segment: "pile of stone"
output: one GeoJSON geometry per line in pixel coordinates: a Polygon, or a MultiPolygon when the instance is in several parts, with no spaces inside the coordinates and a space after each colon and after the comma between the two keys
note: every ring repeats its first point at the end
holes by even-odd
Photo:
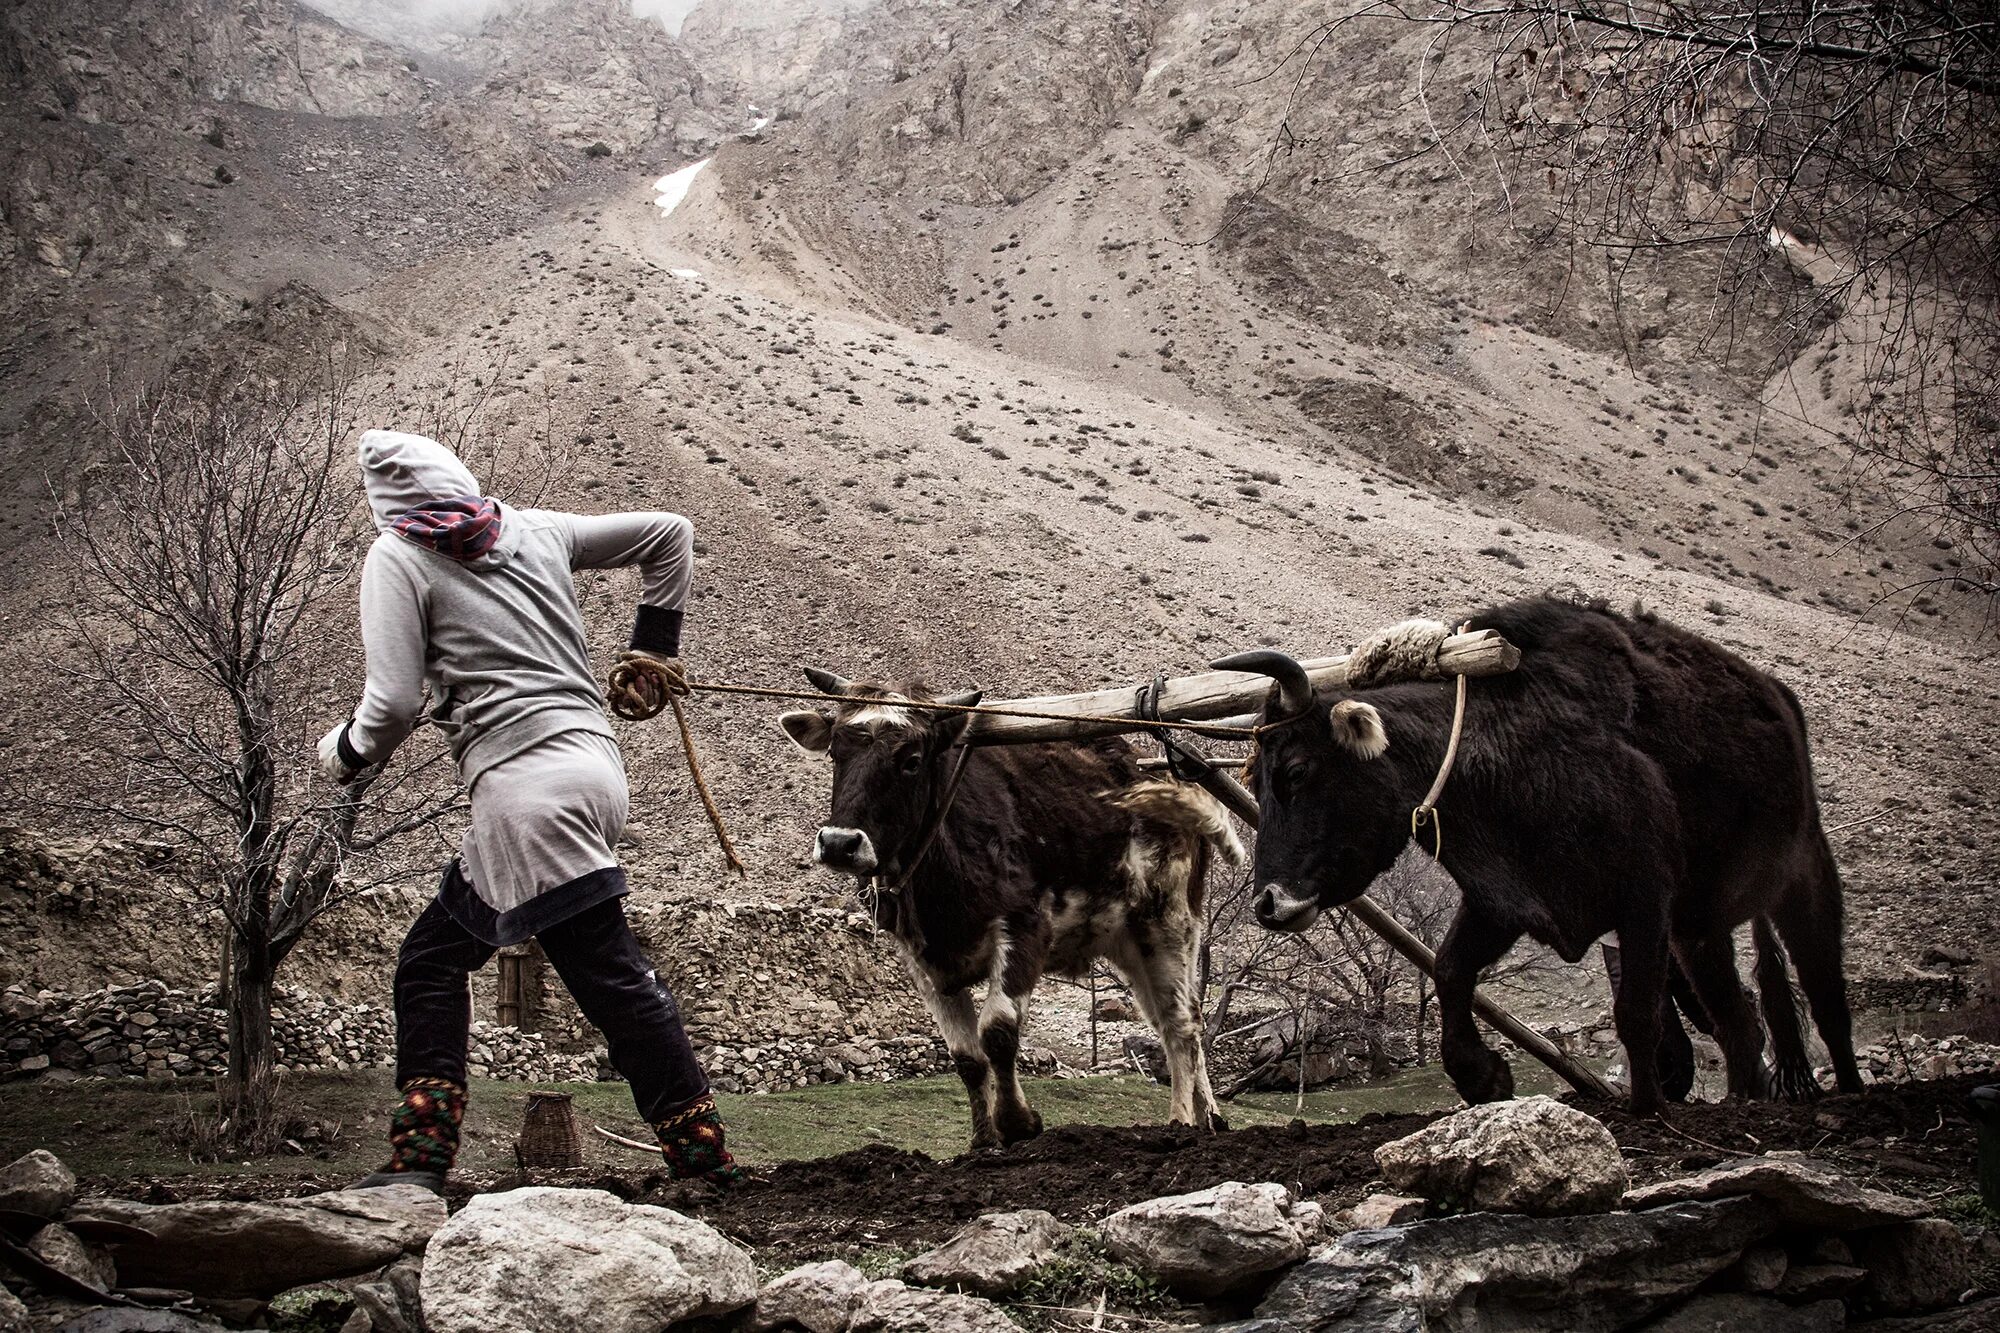
{"type": "MultiPolygon", "coordinates": [[[[1930,1080],[2000,1071],[2000,1046],[1978,1042],[1959,1034],[1932,1039],[1916,1034],[1898,1034],[1857,1049],[1856,1055],[1864,1083],[1930,1080]]],[[[1832,1072],[1830,1067],[1819,1072],[1824,1086],[1832,1087],[1832,1072]]]]}
{"type": "Polygon", "coordinates": [[[931,1033],[878,1039],[866,1037],[827,1043],[780,1038],[757,1044],[713,1044],[700,1052],[714,1086],[722,1092],[779,1091],[826,1083],[881,1082],[940,1074],[952,1068],[943,1040],[931,1033]]]}
{"type": "MultiPolygon", "coordinates": [[[[62,1081],[91,1077],[212,1077],[227,1068],[227,1014],[203,997],[151,981],[80,994],[12,987],[0,994],[0,1077],[34,1077],[62,1081]]],[[[273,1027],[278,1071],[295,1072],[393,1066],[394,1018],[387,1008],[281,991],[273,1002],[273,1027]]],[[[592,1057],[552,1053],[542,1037],[510,1028],[474,1023],[471,1070],[475,1076],[526,1081],[595,1080],[598,1064],[592,1057]]]]}

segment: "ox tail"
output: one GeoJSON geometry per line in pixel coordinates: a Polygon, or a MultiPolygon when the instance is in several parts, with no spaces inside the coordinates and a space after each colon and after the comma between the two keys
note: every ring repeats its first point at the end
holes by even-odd
{"type": "Polygon", "coordinates": [[[1198,918],[1203,910],[1208,864],[1213,859],[1232,867],[1242,865],[1248,857],[1224,807],[1211,794],[1191,785],[1168,781],[1143,781],[1110,796],[1113,803],[1164,832],[1178,834],[1193,841],[1194,861],[1187,883],[1189,908],[1198,918]]]}

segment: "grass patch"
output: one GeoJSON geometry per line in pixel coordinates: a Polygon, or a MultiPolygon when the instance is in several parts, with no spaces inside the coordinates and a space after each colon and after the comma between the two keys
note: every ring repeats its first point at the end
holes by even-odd
{"type": "MultiPolygon", "coordinates": [[[[362,1070],[289,1076],[280,1091],[288,1121],[317,1125],[322,1138],[262,1156],[193,1162],[186,1125],[216,1110],[213,1089],[190,1081],[111,1080],[62,1084],[27,1082],[0,1085],[0,1163],[38,1147],[48,1148],[84,1176],[106,1177],[271,1175],[358,1176],[381,1164],[387,1115],[397,1099],[388,1070],[362,1070]]],[[[880,1143],[945,1159],[964,1152],[971,1133],[966,1096],[956,1077],[830,1085],[785,1093],[717,1097],[736,1153],[749,1164],[811,1159],[880,1143]]],[[[646,1155],[610,1143],[589,1130],[593,1123],[635,1138],[649,1138],[622,1083],[536,1085],[473,1081],[460,1164],[475,1172],[495,1173],[514,1169],[513,1145],[529,1090],[552,1086],[574,1094],[587,1166],[633,1172],[650,1164],[646,1155]]],[[[1301,1107],[1292,1093],[1245,1094],[1223,1109],[1237,1127],[1286,1123],[1298,1115],[1312,1122],[1348,1121],[1373,1111],[1395,1112],[1450,1107],[1457,1098],[1435,1066],[1404,1071],[1384,1082],[1310,1093],[1301,1107]]],[[[1029,1096],[1051,1127],[1076,1123],[1124,1125],[1165,1121],[1169,1091],[1134,1077],[1023,1080],[1029,1096]]],[[[1538,1066],[1516,1069],[1522,1093],[1546,1090],[1550,1082],[1538,1066]]]]}
{"type": "Polygon", "coordinates": [[[1179,1304],[1157,1279],[1111,1256],[1096,1231],[1083,1228],[1070,1238],[1056,1258],[1040,1267],[1008,1301],[1011,1315],[1031,1331],[1071,1325],[1079,1315],[1091,1318],[1100,1308],[1108,1314],[1142,1315],[1177,1308],[1179,1304]]]}

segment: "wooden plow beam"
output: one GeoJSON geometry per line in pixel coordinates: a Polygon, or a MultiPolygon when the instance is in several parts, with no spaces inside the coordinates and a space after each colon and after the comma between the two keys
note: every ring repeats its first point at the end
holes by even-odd
{"type": "MultiPolygon", "coordinates": [[[[1078,694],[995,701],[989,707],[1080,717],[1014,718],[978,713],[967,731],[970,744],[988,745],[1081,739],[1146,730],[1150,720],[1139,715],[1143,686],[1126,686],[1078,694]]],[[[1164,681],[1157,703],[1160,720],[1245,723],[1239,715],[1260,709],[1272,685],[1268,676],[1236,672],[1208,672],[1164,681]]],[[[1473,1009],[1496,1031],[1583,1093],[1614,1101],[1618,1094],[1598,1075],[1488,997],[1475,990],[1473,1009]]],[[[1483,629],[1446,638],[1438,654],[1439,676],[1490,676],[1512,671],[1519,663],[1520,651],[1499,634],[1483,629]]],[[[1435,978],[1435,953],[1383,907],[1364,893],[1344,906],[1426,975],[1435,978]]],[[[1212,765],[1197,764],[1195,780],[1253,829],[1260,820],[1255,798],[1239,781],[1212,765]]],[[[1349,655],[1302,661],[1315,687],[1346,683],[1349,655]]]]}
{"type": "MultiPolygon", "coordinates": [[[[1146,729],[1139,711],[1140,686],[1122,686],[1086,693],[991,701],[987,707],[1057,715],[1031,718],[975,714],[967,736],[973,743],[985,745],[1084,739],[1146,729]],[[1130,723],[1081,719],[1130,718],[1130,723]]],[[[1258,711],[1272,686],[1269,676],[1234,671],[1213,671],[1166,680],[1157,701],[1160,720],[1205,722],[1258,711]]],[[[1478,630],[1451,636],[1443,642],[1437,658],[1439,677],[1497,675],[1513,670],[1520,661],[1519,650],[1493,630],[1478,630]]],[[[1349,655],[1302,661],[1314,686],[1337,686],[1346,683],[1349,655]]]]}

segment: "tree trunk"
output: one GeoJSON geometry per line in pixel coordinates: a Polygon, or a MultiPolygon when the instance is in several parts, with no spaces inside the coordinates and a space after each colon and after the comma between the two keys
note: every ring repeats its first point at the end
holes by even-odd
{"type": "Polygon", "coordinates": [[[233,942],[232,1002],[228,1009],[229,1061],[224,1097],[230,1103],[264,1103],[273,1080],[274,1052],[272,1009],[276,965],[270,948],[263,943],[237,938],[233,942]]]}

